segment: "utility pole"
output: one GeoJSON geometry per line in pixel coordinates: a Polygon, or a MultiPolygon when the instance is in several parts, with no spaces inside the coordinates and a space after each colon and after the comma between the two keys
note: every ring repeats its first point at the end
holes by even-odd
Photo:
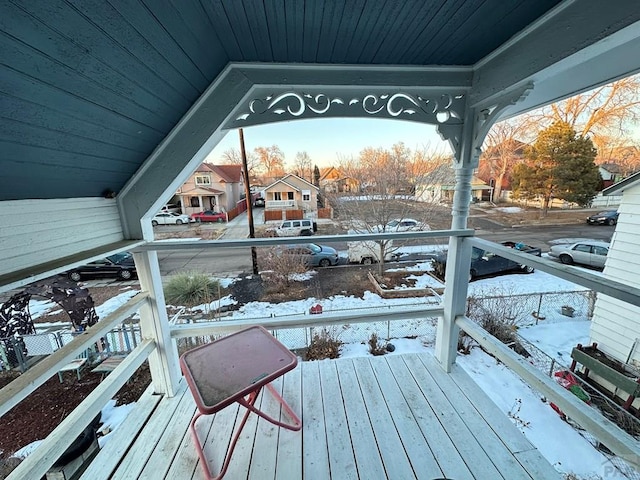
{"type": "MultiPolygon", "coordinates": [[[[249,225],[249,238],[255,238],[255,232],[253,218],[253,209],[250,187],[249,176],[246,153],[244,139],[243,130],[241,127],[239,130],[240,147],[243,169],[245,188],[245,200],[247,208],[247,212],[249,225]]],[[[252,245],[251,251],[253,274],[257,276],[259,272],[257,260],[257,254],[256,247],[252,245]]]]}

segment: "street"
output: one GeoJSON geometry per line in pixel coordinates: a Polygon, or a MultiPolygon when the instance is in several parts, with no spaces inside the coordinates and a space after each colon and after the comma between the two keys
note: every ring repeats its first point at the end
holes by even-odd
{"type": "MultiPolygon", "coordinates": [[[[182,272],[204,272],[219,276],[233,276],[252,271],[250,248],[225,248],[221,247],[213,249],[184,250],[176,251],[158,251],[158,257],[162,276],[170,276],[182,272]]],[[[497,242],[508,240],[525,243],[542,249],[543,253],[548,252],[553,240],[562,239],[593,239],[610,241],[615,227],[605,226],[591,226],[586,224],[558,225],[541,225],[517,227],[503,227],[491,222],[485,222],[480,229],[475,231],[478,237],[497,242]]],[[[329,244],[340,252],[346,252],[347,246],[345,242],[333,242],[329,244]]],[[[303,237],[301,243],[314,242],[314,237],[303,237]]],[[[425,256],[415,254],[404,258],[417,260],[425,256]]],[[[445,239],[439,239],[440,245],[448,241],[445,239]]],[[[420,244],[415,241],[410,241],[409,244],[420,244]]]]}

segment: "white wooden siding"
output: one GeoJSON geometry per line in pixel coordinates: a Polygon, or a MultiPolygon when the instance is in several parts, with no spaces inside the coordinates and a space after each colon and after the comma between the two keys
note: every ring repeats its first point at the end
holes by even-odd
{"type": "Polygon", "coordinates": [[[0,275],[31,267],[67,256],[123,240],[123,236],[116,200],[97,198],[77,198],[75,199],[62,199],[7,201],[0,203],[0,242],[3,260],[0,264],[0,275]]]}
{"type": "MultiPolygon", "coordinates": [[[[605,295],[599,294],[596,302],[590,335],[592,342],[597,342],[600,349],[621,361],[640,363],[640,348],[636,348],[634,353],[630,356],[636,338],[640,337],[640,308],[619,301],[605,295]]],[[[622,202],[617,210],[621,213],[614,233],[604,272],[605,276],[633,286],[640,286],[640,251],[638,247],[640,243],[640,183],[624,191],[622,202]]]]}

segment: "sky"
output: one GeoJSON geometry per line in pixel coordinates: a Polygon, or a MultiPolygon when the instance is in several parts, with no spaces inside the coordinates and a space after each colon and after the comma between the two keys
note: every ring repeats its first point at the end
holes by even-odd
{"type": "MultiPolygon", "coordinates": [[[[553,466],[560,472],[574,474],[577,480],[592,480],[600,478],[629,479],[614,467],[606,457],[555,412],[541,396],[510,370],[477,347],[468,355],[458,355],[457,362],[553,466]]],[[[519,334],[565,366],[570,362],[570,350],[578,343],[588,344],[590,323],[585,312],[578,310],[574,317],[563,316],[555,306],[547,306],[540,311],[545,320],[532,321],[519,329],[519,334]]],[[[315,303],[321,303],[326,311],[385,308],[394,303],[407,304],[408,299],[384,299],[370,291],[362,298],[340,296],[319,300],[313,298],[274,305],[262,302],[248,303],[226,320],[291,315],[304,315],[315,303]]],[[[528,275],[516,274],[477,280],[470,284],[469,295],[484,295],[499,292],[517,293],[574,292],[584,288],[540,271],[528,275]]],[[[404,338],[391,339],[396,349],[392,354],[419,352],[434,353],[433,338],[418,337],[414,339],[404,338]]],[[[110,402],[103,411],[104,428],[112,432],[124,421],[132,405],[115,407],[115,402],[110,402]]],[[[341,350],[341,357],[370,356],[361,338],[351,338],[343,331],[339,339],[345,343],[341,350]]],[[[412,268],[417,281],[416,288],[442,286],[427,273],[432,268],[428,261],[412,268]]],[[[97,308],[101,316],[117,308],[136,292],[129,288],[115,298],[97,308]]],[[[32,301],[29,306],[33,316],[36,317],[54,305],[43,301],[32,301]]],[[[195,309],[209,309],[234,303],[231,298],[226,297],[207,305],[201,305],[195,309]]],[[[38,442],[25,447],[19,454],[25,456],[37,446],[38,442]]],[[[414,253],[425,246],[401,249],[402,254],[414,253]]],[[[109,441],[111,434],[100,438],[102,446],[109,441]]],[[[234,279],[220,279],[227,286],[234,279]]],[[[424,297],[414,299],[415,302],[424,302],[424,297]]],[[[434,329],[426,335],[433,335],[434,329]]],[[[347,252],[339,252],[345,257],[347,252]]]]}
{"type": "MultiPolygon", "coordinates": [[[[428,148],[429,151],[451,153],[447,142],[443,141],[436,131],[435,126],[406,121],[379,119],[339,119],[331,118],[290,121],[251,127],[243,129],[246,151],[251,152],[257,147],[269,147],[276,144],[283,152],[285,157],[285,165],[292,166],[298,152],[306,151],[312,159],[313,164],[320,168],[337,164],[338,157],[357,157],[364,148],[369,147],[389,149],[394,144],[402,142],[413,151],[428,148]]],[[[231,148],[239,150],[239,137],[236,130],[231,130],[206,158],[208,162],[216,164],[221,163],[222,154],[231,148]]]]}

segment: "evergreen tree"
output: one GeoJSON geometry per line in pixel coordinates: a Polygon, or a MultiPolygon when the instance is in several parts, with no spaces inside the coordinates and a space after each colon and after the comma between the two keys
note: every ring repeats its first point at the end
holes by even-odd
{"type": "Polygon", "coordinates": [[[557,198],[587,206],[602,185],[598,169],[594,162],[596,151],[590,139],[578,136],[571,126],[565,122],[559,121],[553,123],[550,127],[540,132],[536,141],[525,153],[526,161],[515,168],[513,176],[514,194],[517,198],[533,199],[542,198],[542,215],[545,216],[552,199],[557,198]]]}
{"type": "Polygon", "coordinates": [[[320,171],[317,165],[314,166],[313,177],[313,184],[317,187],[319,188],[320,186],[320,171]]]}

